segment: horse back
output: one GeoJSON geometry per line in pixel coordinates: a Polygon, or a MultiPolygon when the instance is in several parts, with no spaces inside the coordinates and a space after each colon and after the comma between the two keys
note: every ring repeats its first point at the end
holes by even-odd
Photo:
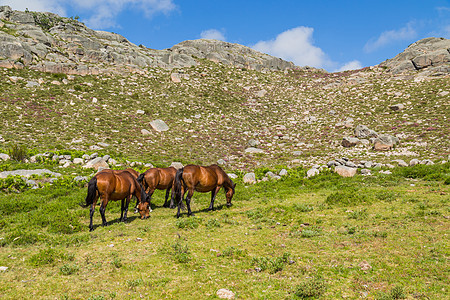
{"type": "Polygon", "coordinates": [[[137,187],[136,180],[131,173],[127,172],[101,172],[96,175],[97,179],[97,187],[101,195],[108,195],[111,200],[120,200],[125,198],[129,195],[134,193],[137,187]]]}

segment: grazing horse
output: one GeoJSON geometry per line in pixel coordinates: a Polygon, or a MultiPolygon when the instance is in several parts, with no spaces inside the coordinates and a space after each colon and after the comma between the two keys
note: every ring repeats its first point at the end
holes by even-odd
{"type": "MultiPolygon", "coordinates": [[[[132,196],[136,196],[143,204],[146,200],[146,195],[142,186],[138,183],[136,179],[129,171],[123,170],[118,171],[114,170],[105,169],[95,175],[88,183],[88,192],[85,200],[86,204],[80,204],[84,207],[90,206],[90,231],[93,231],[93,215],[95,210],[95,206],[99,197],[101,198],[101,202],[99,210],[102,218],[102,225],[105,226],[107,225],[105,214],[106,207],[109,201],[121,200],[121,214],[120,221],[125,222],[127,219],[128,206],[132,196]]],[[[148,213],[144,209],[144,205],[142,205],[140,211],[141,219],[145,219],[149,217],[148,213]]]]}
{"type": "MultiPolygon", "coordinates": [[[[151,198],[153,194],[156,189],[162,190],[166,190],[165,201],[163,207],[167,207],[174,208],[174,197],[173,184],[176,172],[176,168],[172,167],[166,168],[153,168],[149,169],[137,177],[137,181],[143,186],[147,193],[147,200],[150,205],[151,198]],[[168,200],[169,194],[172,189],[170,204],[170,206],[168,200]]],[[[138,201],[135,205],[138,206],[138,201]]]]}
{"type": "Polygon", "coordinates": [[[231,201],[234,194],[236,185],[220,167],[216,165],[204,166],[192,165],[188,165],[183,168],[179,169],[176,174],[174,183],[174,187],[178,204],[177,218],[179,218],[183,199],[187,190],[188,194],[185,200],[188,211],[188,216],[193,215],[190,206],[190,202],[193,195],[194,191],[203,192],[211,192],[211,202],[208,210],[214,210],[214,201],[217,193],[223,186],[226,195],[227,207],[231,206],[231,201]]]}

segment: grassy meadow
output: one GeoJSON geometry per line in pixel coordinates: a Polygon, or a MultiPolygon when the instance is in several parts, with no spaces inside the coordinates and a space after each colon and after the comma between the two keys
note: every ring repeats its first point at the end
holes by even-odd
{"type": "MultiPolygon", "coordinates": [[[[393,169],[392,174],[382,174],[375,171],[373,176],[340,177],[332,172],[324,172],[306,180],[306,169],[292,168],[282,180],[245,185],[240,174],[231,208],[226,208],[224,192],[217,195],[215,212],[206,212],[211,194],[194,193],[192,208],[196,216],[175,218],[176,211],[162,207],[165,191],[156,191],[153,198],[153,211],[149,219],[143,221],[130,209],[128,223],[119,223],[120,202],[110,202],[106,210],[108,227],[102,227],[98,206],[94,216],[95,231],[88,232],[89,210],[78,205],[86,196],[85,182],[75,183],[67,174],[50,186],[42,177],[41,189],[29,189],[11,181],[1,180],[0,207],[0,265],[9,268],[0,272],[0,299],[218,299],[216,292],[223,287],[232,291],[238,299],[449,299],[449,187],[450,163],[393,169]]],[[[260,179],[267,170],[279,172],[279,168],[255,170],[260,179]]],[[[80,169],[73,173],[88,173],[80,169]]]]}

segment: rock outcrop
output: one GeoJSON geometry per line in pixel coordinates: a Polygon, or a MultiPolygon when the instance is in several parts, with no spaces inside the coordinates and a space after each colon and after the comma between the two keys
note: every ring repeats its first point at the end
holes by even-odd
{"type": "Polygon", "coordinates": [[[134,72],[145,72],[146,68],[158,67],[168,69],[196,66],[198,58],[208,59],[212,61],[243,68],[262,70],[283,70],[295,67],[293,63],[261,53],[245,46],[214,40],[203,39],[183,42],[165,50],[153,50],[141,45],[137,46],[119,34],[89,29],[82,22],[69,18],[64,18],[52,13],[14,11],[8,6],[0,6],[0,19],[5,21],[0,23],[0,67],[13,68],[21,68],[25,66],[44,72],[86,75],[87,74],[134,72]]]}
{"type": "Polygon", "coordinates": [[[396,56],[381,63],[380,66],[388,67],[390,71],[395,74],[409,71],[424,70],[431,73],[450,73],[450,39],[430,37],[418,41],[412,44],[401,53],[396,56]]]}

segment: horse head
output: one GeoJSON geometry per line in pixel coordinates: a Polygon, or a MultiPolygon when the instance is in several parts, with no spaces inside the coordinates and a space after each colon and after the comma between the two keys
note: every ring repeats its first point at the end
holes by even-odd
{"type": "Polygon", "coordinates": [[[226,191],[226,195],[227,207],[230,207],[232,205],[231,202],[232,199],[235,192],[236,183],[233,183],[231,180],[231,187],[229,187],[226,191]]]}

